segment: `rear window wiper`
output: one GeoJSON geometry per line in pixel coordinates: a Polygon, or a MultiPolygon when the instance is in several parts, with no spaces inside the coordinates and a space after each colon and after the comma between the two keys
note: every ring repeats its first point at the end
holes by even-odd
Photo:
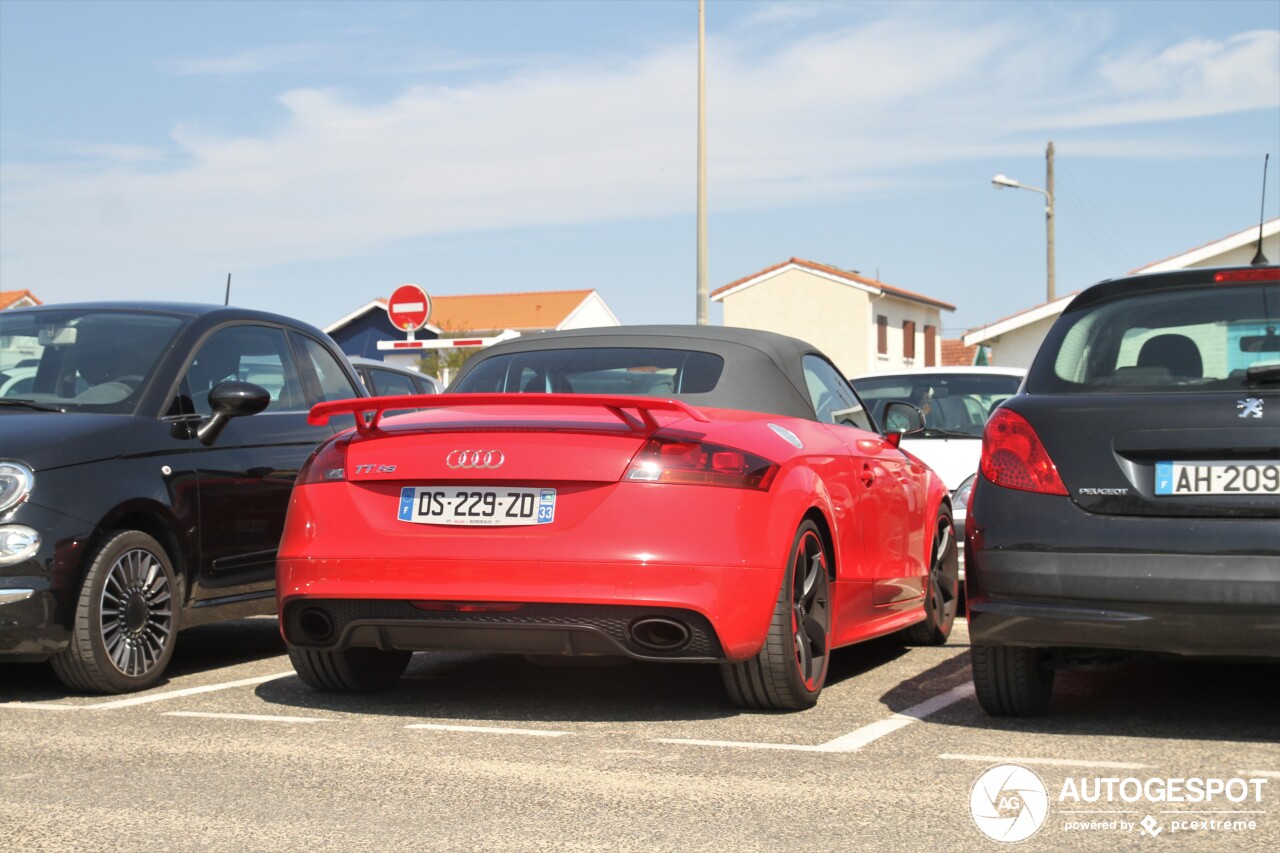
{"type": "Polygon", "coordinates": [[[14,398],[0,398],[0,406],[22,407],[37,411],[50,412],[65,413],[67,409],[42,404],[29,400],[14,398]]]}
{"type": "Polygon", "coordinates": [[[1258,365],[1250,366],[1246,372],[1247,382],[1250,384],[1263,384],[1280,382],[1280,364],[1269,364],[1267,365],[1258,365]]]}

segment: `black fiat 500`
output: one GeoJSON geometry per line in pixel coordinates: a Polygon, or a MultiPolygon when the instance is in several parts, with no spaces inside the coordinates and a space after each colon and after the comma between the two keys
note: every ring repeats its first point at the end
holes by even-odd
{"type": "Polygon", "coordinates": [[[313,403],[365,395],[338,347],[318,329],[264,312],[212,306],[104,303],[59,305],[0,312],[0,662],[48,660],[64,683],[77,690],[114,693],[143,689],[158,681],[172,655],[178,630],[206,622],[274,611],[274,559],[295,474],[316,444],[345,425],[310,426],[306,416],[313,403]]]}
{"type": "Polygon", "coordinates": [[[1155,274],[1096,284],[1076,298],[1053,326],[1034,360],[1022,391],[999,407],[985,426],[980,472],[970,503],[966,546],[972,666],[978,698],[988,713],[1025,716],[1047,710],[1056,669],[1102,665],[1153,654],[1253,659],[1280,658],[1280,316],[1280,267],[1261,266],[1155,274]]]}

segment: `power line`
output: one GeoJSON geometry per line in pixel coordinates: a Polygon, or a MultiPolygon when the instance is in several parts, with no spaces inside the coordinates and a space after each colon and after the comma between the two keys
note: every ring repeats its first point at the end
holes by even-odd
{"type": "Polygon", "coordinates": [[[1075,215],[1076,225],[1090,243],[1090,249],[1103,256],[1116,265],[1118,274],[1136,268],[1141,263],[1134,260],[1136,254],[1130,249],[1126,249],[1117,239],[1115,235],[1119,233],[1111,224],[1106,222],[1084,193],[1076,191],[1069,177],[1066,181],[1059,180],[1059,189],[1060,195],[1065,191],[1066,200],[1075,215]]]}

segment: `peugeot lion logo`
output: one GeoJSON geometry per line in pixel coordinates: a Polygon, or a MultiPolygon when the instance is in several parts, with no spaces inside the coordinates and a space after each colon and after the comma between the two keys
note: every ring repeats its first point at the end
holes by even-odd
{"type": "Polygon", "coordinates": [[[1237,402],[1237,409],[1241,410],[1239,417],[1244,419],[1249,417],[1260,419],[1263,417],[1263,406],[1264,400],[1260,398],[1250,397],[1237,402]]]}
{"type": "Polygon", "coordinates": [[[453,450],[446,457],[446,465],[453,469],[463,468],[470,469],[495,469],[501,466],[505,461],[505,456],[501,451],[491,450],[453,450]]]}

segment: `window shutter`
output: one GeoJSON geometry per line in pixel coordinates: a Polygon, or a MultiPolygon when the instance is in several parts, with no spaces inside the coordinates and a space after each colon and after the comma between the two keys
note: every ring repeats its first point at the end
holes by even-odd
{"type": "Polygon", "coordinates": [[[877,353],[883,355],[888,355],[888,317],[883,315],[878,315],[876,319],[877,327],[877,353]]]}
{"type": "Polygon", "coordinates": [[[927,324],[924,328],[924,344],[925,348],[924,359],[924,365],[928,367],[936,366],[936,338],[937,330],[935,326],[927,324]]]}
{"type": "Polygon", "coordinates": [[[903,322],[903,358],[914,359],[915,355],[915,321],[907,320],[903,322]]]}

